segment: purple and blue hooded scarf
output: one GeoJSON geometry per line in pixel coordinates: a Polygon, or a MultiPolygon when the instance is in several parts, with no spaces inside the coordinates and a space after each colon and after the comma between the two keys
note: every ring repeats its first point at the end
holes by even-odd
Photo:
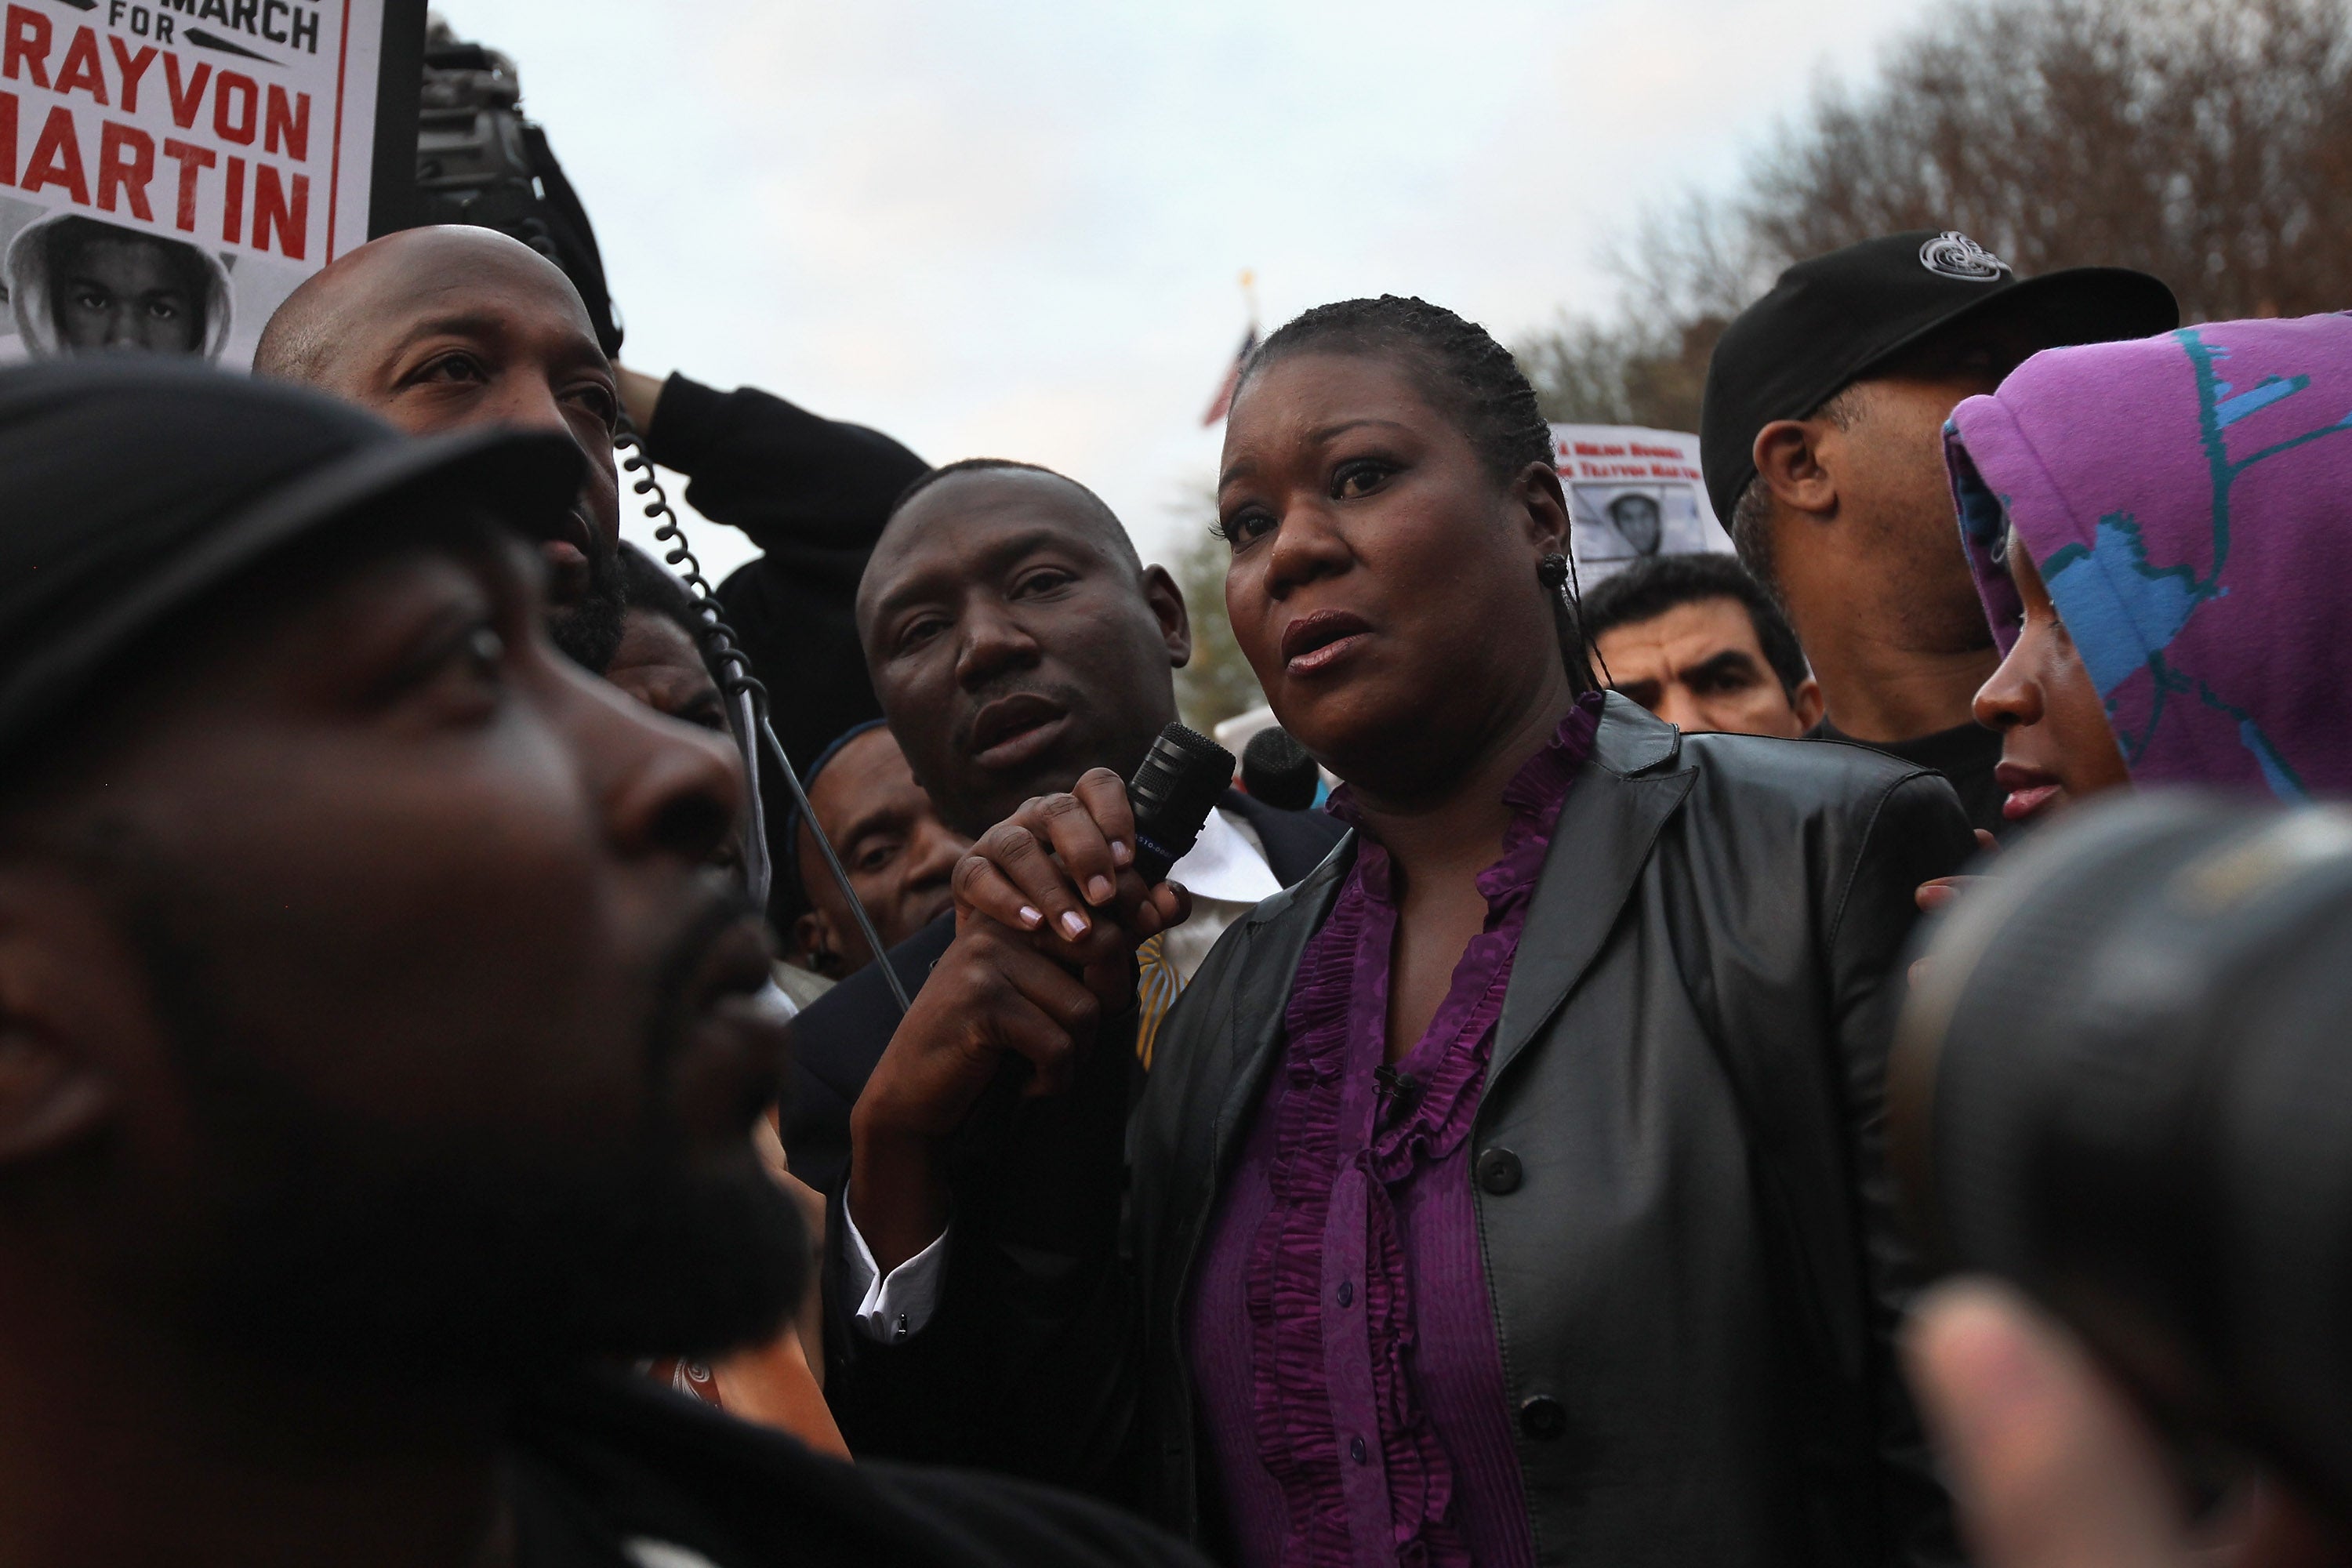
{"type": "Polygon", "coordinates": [[[1992,395],[1961,402],[1946,428],[1946,453],[1968,557],[2003,655],[2018,637],[2021,606],[2000,553],[2010,525],[2036,565],[2099,693],[2135,782],[2259,787],[2286,800],[2352,792],[2352,314],[2195,325],[2151,339],[2047,351],[2027,361],[1992,395]]]}

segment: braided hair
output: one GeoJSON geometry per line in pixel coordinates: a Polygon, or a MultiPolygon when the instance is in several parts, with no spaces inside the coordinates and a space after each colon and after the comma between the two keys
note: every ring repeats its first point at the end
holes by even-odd
{"type": "MultiPolygon", "coordinates": [[[[1384,358],[1400,363],[1421,395],[1466,437],[1482,465],[1498,485],[1509,485],[1529,464],[1553,465],[1553,437],[1534,390],[1513,355],[1479,325],[1417,297],[1384,296],[1329,303],[1308,310],[1271,334],[1251,353],[1236,383],[1235,395],[1271,363],[1305,351],[1384,358]]],[[[1563,664],[1579,694],[1596,687],[1570,559],[1548,555],[1538,571],[1559,630],[1563,664]]]]}

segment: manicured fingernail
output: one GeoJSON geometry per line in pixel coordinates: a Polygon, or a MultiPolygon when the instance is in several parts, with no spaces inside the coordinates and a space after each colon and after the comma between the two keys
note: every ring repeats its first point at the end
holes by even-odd
{"type": "Polygon", "coordinates": [[[1087,897],[1089,901],[1097,904],[1105,903],[1113,896],[1114,886],[1108,879],[1098,876],[1091,879],[1087,886],[1087,897]]]}
{"type": "Polygon", "coordinates": [[[1074,940],[1084,936],[1088,928],[1088,923],[1083,915],[1075,910],[1065,913],[1062,919],[1062,925],[1068,934],[1074,940]]]}
{"type": "Polygon", "coordinates": [[[1116,864],[1124,867],[1131,863],[1134,858],[1133,848],[1123,841],[1113,841],[1111,847],[1111,854],[1116,864]]]}
{"type": "Polygon", "coordinates": [[[1034,908],[1024,905],[1018,911],[1018,917],[1025,928],[1034,929],[1042,922],[1043,917],[1040,911],[1034,908]]]}

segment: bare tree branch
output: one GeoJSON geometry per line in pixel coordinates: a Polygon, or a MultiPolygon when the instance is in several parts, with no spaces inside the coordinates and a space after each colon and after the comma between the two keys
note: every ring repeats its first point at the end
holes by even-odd
{"type": "Polygon", "coordinates": [[[2321,311],[2352,303],[2352,0],[1967,0],[1892,47],[1868,84],[1822,86],[1805,112],[1770,137],[1728,194],[1695,194],[1647,216],[1609,260],[1624,286],[1623,321],[1570,322],[1523,345],[1522,357],[1560,417],[1602,417],[1696,429],[1698,381],[1720,326],[1793,260],[1906,227],[1964,230],[2028,275],[2079,265],[2125,265],[2154,273],[2173,287],[2189,321],[2321,311]]]}

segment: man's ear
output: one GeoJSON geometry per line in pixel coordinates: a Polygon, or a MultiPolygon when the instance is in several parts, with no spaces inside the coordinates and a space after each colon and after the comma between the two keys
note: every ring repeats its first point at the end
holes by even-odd
{"type": "Polygon", "coordinates": [[[1799,684],[1791,694],[1791,705],[1802,731],[1810,731],[1820,722],[1826,707],[1818,679],[1809,674],[1799,684]]]}
{"type": "Polygon", "coordinates": [[[110,1121],[117,1106],[117,1088],[82,1037],[91,1028],[104,1026],[109,1003],[89,995],[88,986],[101,980],[105,960],[100,952],[69,953],[64,946],[78,921],[56,919],[83,901],[68,895],[44,897],[25,882],[0,871],[0,1169],[44,1158],[94,1134],[110,1121]],[[46,903],[46,913],[36,918],[33,910],[46,903]]]}
{"type": "Polygon", "coordinates": [[[793,945],[801,962],[817,973],[838,980],[842,968],[842,956],[833,938],[831,924],[820,911],[809,910],[796,918],[793,931],[793,945]]]}
{"type": "Polygon", "coordinates": [[[1559,476],[1549,464],[1529,463],[1513,487],[1513,498],[1520,512],[1527,539],[1542,554],[1569,554],[1570,547],[1570,513],[1559,476]]]}
{"type": "Polygon", "coordinates": [[[1159,626],[1170,657],[1171,667],[1180,668],[1189,664],[1193,647],[1188,610],[1181,591],[1167,569],[1157,564],[1143,568],[1140,579],[1141,589],[1159,626]]]}
{"type": "Polygon", "coordinates": [[[1757,436],[1751,454],[1759,476],[1778,503],[1822,521],[1836,512],[1838,498],[1834,478],[1822,460],[1822,441],[1834,429],[1825,420],[1781,420],[1768,424],[1757,436]]]}

